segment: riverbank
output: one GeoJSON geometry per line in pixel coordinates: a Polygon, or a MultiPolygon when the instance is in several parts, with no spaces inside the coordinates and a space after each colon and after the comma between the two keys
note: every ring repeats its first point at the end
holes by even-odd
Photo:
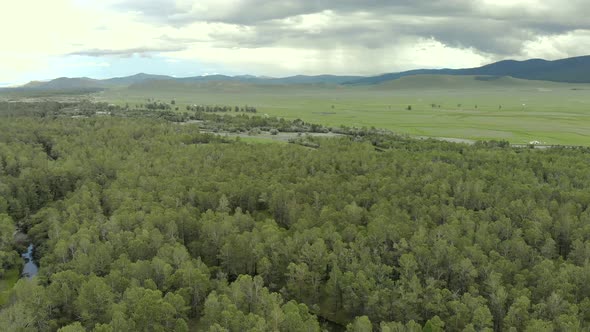
{"type": "Polygon", "coordinates": [[[15,266],[15,267],[5,272],[4,276],[0,280],[0,307],[5,305],[8,302],[10,293],[12,289],[16,283],[20,278],[20,272],[21,266],[15,266]]]}

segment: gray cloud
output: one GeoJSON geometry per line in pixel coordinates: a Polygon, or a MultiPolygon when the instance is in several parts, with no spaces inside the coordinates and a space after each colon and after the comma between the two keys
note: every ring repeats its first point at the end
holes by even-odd
{"type": "Polygon", "coordinates": [[[453,19],[422,20],[400,16],[387,20],[376,21],[373,19],[363,20],[353,17],[339,17],[340,21],[318,31],[307,31],[279,22],[263,22],[242,33],[228,32],[211,33],[211,37],[220,47],[231,47],[237,45],[244,47],[268,47],[273,46],[316,47],[325,48],[346,45],[353,45],[370,49],[374,49],[393,45],[404,39],[434,39],[451,47],[464,48],[473,48],[482,52],[493,54],[514,54],[520,51],[523,41],[535,38],[536,32],[530,29],[511,26],[506,26],[504,22],[495,20],[466,19],[458,22],[448,22],[453,19]]]}
{"type": "Polygon", "coordinates": [[[67,55],[88,56],[98,57],[107,56],[117,56],[126,57],[136,55],[148,56],[154,53],[160,53],[173,52],[180,51],[185,49],[185,47],[181,46],[176,47],[172,46],[173,47],[144,47],[125,49],[91,49],[78,51],[70,53],[67,55]]]}
{"type": "Polygon", "coordinates": [[[211,33],[211,37],[219,47],[249,47],[280,46],[309,47],[321,49],[343,44],[369,48],[379,48],[388,46],[402,39],[415,38],[432,38],[448,46],[472,49],[492,57],[499,56],[519,55],[523,50],[524,44],[542,37],[563,34],[577,30],[590,30],[590,22],[587,18],[590,14],[586,0],[537,0],[535,4],[528,0],[525,4],[520,2],[464,0],[246,0],[227,2],[220,0],[181,1],[167,0],[117,0],[116,8],[137,13],[146,20],[168,26],[181,27],[196,22],[208,22],[225,23],[245,27],[240,31],[211,33]],[[293,26],[299,16],[329,11],[333,17],[331,24],[318,31],[305,31],[293,26]]]}
{"type": "Polygon", "coordinates": [[[152,20],[171,25],[185,25],[196,21],[219,22],[246,25],[255,25],[263,21],[277,20],[295,16],[316,13],[328,10],[341,13],[366,12],[385,15],[394,13],[415,14],[428,16],[435,15],[453,16],[470,13],[475,0],[366,0],[362,1],[350,0],[243,0],[226,4],[222,1],[207,0],[203,1],[195,0],[191,6],[189,1],[185,1],[180,4],[173,0],[153,0],[149,1],[137,0],[119,0],[114,3],[115,8],[139,13],[152,20]]]}

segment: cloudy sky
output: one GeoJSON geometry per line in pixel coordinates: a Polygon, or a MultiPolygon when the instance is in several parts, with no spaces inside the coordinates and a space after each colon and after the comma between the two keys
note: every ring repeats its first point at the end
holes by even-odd
{"type": "Polygon", "coordinates": [[[35,79],[46,79],[64,76],[85,76],[100,78],[129,75],[141,72],[179,76],[192,76],[216,73],[233,75],[246,74],[281,76],[300,74],[374,74],[421,68],[449,68],[472,67],[507,58],[521,59],[536,58],[553,59],[590,54],[590,0],[13,0],[0,0],[0,85],[16,84],[35,79]]]}

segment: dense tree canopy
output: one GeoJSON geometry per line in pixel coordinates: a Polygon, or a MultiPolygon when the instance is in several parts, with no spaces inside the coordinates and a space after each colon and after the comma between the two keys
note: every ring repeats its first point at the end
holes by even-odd
{"type": "MultiPolygon", "coordinates": [[[[350,136],[316,140],[317,150],[295,145],[249,144],[200,133],[197,125],[182,125],[161,120],[117,116],[81,118],[39,116],[35,113],[0,120],[0,269],[19,264],[12,237],[17,225],[34,242],[41,273],[31,281],[19,280],[8,304],[0,312],[0,330],[45,331],[318,331],[338,325],[349,331],[570,331],[590,329],[590,153],[585,149],[561,148],[542,150],[516,149],[497,143],[466,145],[398,138],[374,133],[359,139],[350,136]]],[[[248,116],[248,123],[265,120],[248,116]]]]}

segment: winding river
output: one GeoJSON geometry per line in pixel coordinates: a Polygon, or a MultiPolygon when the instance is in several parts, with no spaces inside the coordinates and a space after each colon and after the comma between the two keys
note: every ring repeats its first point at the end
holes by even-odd
{"type": "Polygon", "coordinates": [[[24,261],[24,265],[23,270],[21,276],[30,280],[31,279],[38,274],[38,267],[33,258],[34,245],[30,244],[27,249],[27,252],[23,253],[21,256],[23,257],[24,261]]]}

